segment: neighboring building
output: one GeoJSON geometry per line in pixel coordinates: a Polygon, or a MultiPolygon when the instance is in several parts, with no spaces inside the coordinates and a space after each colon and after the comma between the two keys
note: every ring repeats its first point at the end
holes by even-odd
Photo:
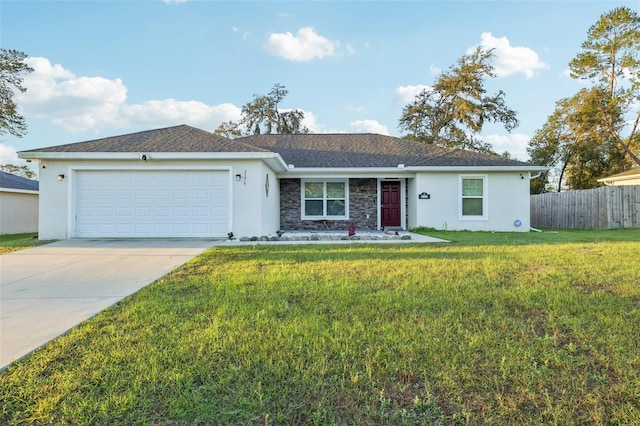
{"type": "Polygon", "coordinates": [[[608,186],[629,185],[640,185],[640,167],[637,167],[624,172],[612,175],[604,178],[598,179],[598,182],[601,182],[608,186]]]}
{"type": "Polygon", "coordinates": [[[39,203],[38,198],[39,182],[0,171],[0,235],[26,233],[38,232],[38,217],[39,203]]]}
{"type": "Polygon", "coordinates": [[[279,230],[318,229],[347,230],[352,221],[359,230],[387,228],[407,229],[420,226],[456,230],[529,231],[529,181],[532,175],[546,168],[501,157],[460,150],[442,148],[378,134],[328,134],[260,135],[230,140],[199,129],[183,125],[90,141],[20,152],[19,157],[40,162],[41,198],[40,239],[108,237],[226,237],[230,231],[237,236],[273,235],[279,230]]]}

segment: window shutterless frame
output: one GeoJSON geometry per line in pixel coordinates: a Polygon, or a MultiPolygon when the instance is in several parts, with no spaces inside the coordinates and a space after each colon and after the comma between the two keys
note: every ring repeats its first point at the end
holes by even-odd
{"type": "Polygon", "coordinates": [[[488,204],[487,200],[488,186],[488,175],[459,175],[459,220],[488,220],[488,204]]]}
{"type": "Polygon", "coordinates": [[[301,179],[301,220],[320,220],[324,219],[345,220],[349,219],[349,186],[348,179],[301,179]]]}

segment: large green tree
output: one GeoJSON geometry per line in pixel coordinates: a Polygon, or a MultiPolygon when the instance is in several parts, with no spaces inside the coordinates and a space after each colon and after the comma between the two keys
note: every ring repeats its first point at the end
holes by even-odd
{"type": "Polygon", "coordinates": [[[223,136],[232,138],[249,135],[262,134],[282,134],[309,133],[309,129],[303,125],[304,113],[300,110],[294,110],[282,111],[278,109],[278,105],[282,102],[288,93],[287,89],[282,85],[276,83],[267,95],[254,95],[253,99],[242,107],[242,116],[240,120],[236,122],[232,121],[222,123],[215,131],[215,133],[223,136]]]}
{"type": "Polygon", "coordinates": [[[632,108],[640,102],[640,15],[628,7],[618,7],[602,15],[596,23],[588,29],[587,38],[582,44],[582,50],[569,64],[572,78],[590,80],[607,99],[600,109],[600,112],[610,135],[636,164],[640,166],[637,148],[633,148],[640,121],[640,108],[634,113],[632,108]],[[620,114],[630,122],[628,126],[619,126],[620,114]]]}
{"type": "MultiPolygon", "coordinates": [[[[552,167],[550,176],[557,180],[559,190],[565,185],[572,189],[584,189],[598,186],[597,178],[627,170],[634,164],[640,165],[639,151],[640,145],[639,129],[640,111],[633,108],[640,102],[640,18],[637,13],[627,7],[618,7],[604,14],[589,29],[581,50],[569,64],[571,77],[589,82],[591,87],[579,91],[576,95],[557,102],[555,111],[531,140],[528,148],[532,161],[552,167]]],[[[532,192],[538,192],[543,188],[532,185],[532,192]]]]}
{"type": "Polygon", "coordinates": [[[485,123],[501,123],[508,132],[518,127],[517,113],[506,106],[505,93],[501,90],[490,96],[485,88],[485,79],[496,77],[492,63],[493,50],[482,50],[479,46],[472,53],[463,55],[454,66],[437,77],[432,89],[426,89],[419,93],[413,101],[404,107],[399,122],[399,128],[406,133],[406,138],[440,146],[475,150],[482,152],[493,152],[492,147],[479,137],[485,123]]]}
{"type": "MultiPolygon", "coordinates": [[[[551,168],[545,175],[546,180],[537,180],[531,183],[533,193],[543,192],[551,176],[559,192],[564,185],[574,189],[592,188],[598,185],[597,179],[605,175],[616,173],[630,165],[624,150],[611,135],[607,122],[602,119],[602,111],[610,107],[605,96],[598,87],[580,90],[576,95],[558,101],[553,114],[549,116],[542,128],[537,131],[529,143],[528,150],[533,163],[546,165],[551,168]]],[[[613,125],[618,130],[623,124],[619,115],[611,114],[618,119],[613,125]]]]}
{"type": "Polygon", "coordinates": [[[24,118],[18,111],[18,107],[14,99],[15,91],[24,93],[27,89],[22,86],[24,74],[31,72],[34,70],[23,61],[28,57],[25,53],[16,50],[0,48],[0,135],[9,133],[17,137],[21,137],[25,135],[27,131],[27,127],[24,118]]]}

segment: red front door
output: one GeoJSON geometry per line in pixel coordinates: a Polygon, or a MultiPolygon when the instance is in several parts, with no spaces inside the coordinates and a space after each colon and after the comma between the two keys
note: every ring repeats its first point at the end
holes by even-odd
{"type": "Polygon", "coordinates": [[[381,209],[381,227],[400,227],[402,223],[401,220],[401,182],[397,181],[384,181],[380,183],[382,188],[381,197],[382,202],[381,209]]]}

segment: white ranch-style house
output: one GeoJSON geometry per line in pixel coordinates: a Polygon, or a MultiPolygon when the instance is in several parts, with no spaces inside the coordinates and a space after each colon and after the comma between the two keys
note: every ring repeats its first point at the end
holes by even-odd
{"type": "Polygon", "coordinates": [[[280,230],[347,230],[352,222],[357,230],[408,229],[421,226],[439,229],[525,232],[530,230],[529,181],[546,168],[519,161],[457,149],[448,149],[379,134],[322,134],[256,135],[231,140],[190,126],[183,125],[88,141],[19,152],[21,158],[40,162],[40,205],[39,238],[44,239],[154,237],[226,238],[231,233],[237,237],[273,235],[280,230]]]}

